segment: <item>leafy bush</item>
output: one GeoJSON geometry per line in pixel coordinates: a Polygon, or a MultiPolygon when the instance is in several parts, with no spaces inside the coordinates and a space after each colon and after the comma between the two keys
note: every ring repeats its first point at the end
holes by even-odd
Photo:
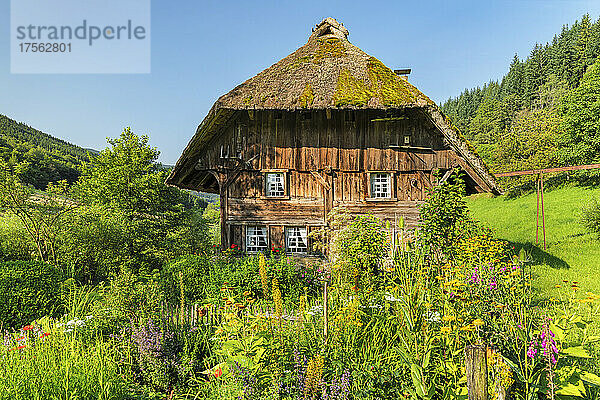
{"type": "MultiPolygon", "coordinates": [[[[211,303],[218,302],[223,290],[227,290],[235,297],[252,296],[256,298],[264,298],[259,271],[259,255],[250,255],[238,258],[234,258],[225,254],[219,256],[197,255],[184,255],[174,260],[165,266],[161,272],[161,288],[166,300],[172,304],[180,304],[182,286],[185,303],[211,303]]],[[[300,297],[306,293],[313,294],[318,291],[320,271],[318,266],[300,264],[294,258],[278,255],[278,248],[270,256],[266,257],[265,268],[268,282],[277,277],[287,302],[297,302],[300,297]]]]}
{"type": "Polygon", "coordinates": [[[443,262],[453,258],[456,254],[457,244],[464,238],[482,229],[469,216],[467,205],[463,198],[465,194],[464,183],[459,173],[455,172],[447,181],[429,190],[429,195],[426,201],[420,208],[420,224],[416,232],[419,244],[425,247],[429,256],[438,261],[443,262]]]}
{"type": "Polygon", "coordinates": [[[121,327],[134,321],[160,318],[162,309],[162,304],[164,300],[157,277],[152,276],[148,277],[134,275],[130,272],[124,272],[111,278],[108,288],[103,288],[103,301],[96,304],[96,308],[93,312],[97,319],[100,329],[106,332],[118,332],[121,327]]]}
{"type": "Polygon", "coordinates": [[[184,255],[177,258],[164,266],[161,272],[161,285],[167,301],[176,304],[180,301],[181,289],[183,286],[184,297],[185,301],[189,303],[202,301],[215,295],[215,286],[217,290],[220,288],[220,283],[212,284],[211,261],[208,257],[195,255],[184,255]]]}
{"type": "Polygon", "coordinates": [[[54,316],[59,314],[62,310],[60,295],[61,284],[63,277],[60,271],[53,266],[45,263],[33,261],[10,261],[0,263],[0,326],[9,327],[21,326],[46,315],[54,316]]]}
{"type": "Polygon", "coordinates": [[[380,219],[372,215],[359,215],[352,218],[349,224],[339,230],[334,237],[332,249],[336,252],[337,262],[356,268],[362,271],[374,271],[381,260],[387,255],[388,249],[388,240],[387,236],[383,230],[383,225],[380,219]]]}
{"type": "Polygon", "coordinates": [[[600,235],[600,202],[597,198],[593,198],[588,205],[583,208],[582,221],[585,227],[590,231],[600,235]]]}
{"type": "Polygon", "coordinates": [[[70,229],[62,231],[58,243],[58,262],[70,276],[78,281],[90,283],[104,280],[112,274],[117,274],[128,258],[124,244],[126,236],[126,222],[122,214],[117,211],[111,211],[98,207],[81,207],[69,218],[70,229]]]}
{"type": "Polygon", "coordinates": [[[13,215],[8,214],[2,216],[0,220],[0,261],[25,260],[29,260],[35,252],[33,244],[29,239],[26,231],[21,222],[13,215]]]}

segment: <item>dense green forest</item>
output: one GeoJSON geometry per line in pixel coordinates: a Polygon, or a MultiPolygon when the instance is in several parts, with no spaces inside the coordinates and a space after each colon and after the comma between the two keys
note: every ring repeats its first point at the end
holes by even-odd
{"type": "MultiPolygon", "coordinates": [[[[526,59],[521,59],[515,55],[505,76],[499,81],[491,81],[483,86],[465,90],[460,95],[445,102],[441,107],[495,172],[523,169],[582,164],[596,162],[600,159],[600,61],[600,20],[592,22],[589,15],[585,15],[571,26],[566,25],[549,43],[535,45],[526,59]]],[[[512,180],[511,185],[527,182],[512,180]]]]}
{"type": "Polygon", "coordinates": [[[22,123],[13,120],[0,114],[0,157],[11,167],[15,168],[15,172],[23,182],[41,190],[45,189],[48,183],[63,180],[73,183],[80,175],[77,167],[89,159],[89,152],[94,153],[94,150],[87,150],[47,134],[22,123]]]}

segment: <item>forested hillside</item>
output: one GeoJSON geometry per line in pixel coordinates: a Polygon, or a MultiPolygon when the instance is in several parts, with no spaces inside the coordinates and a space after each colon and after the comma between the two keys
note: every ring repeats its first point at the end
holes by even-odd
{"type": "MultiPolygon", "coordinates": [[[[491,81],[483,86],[465,90],[458,97],[447,100],[441,107],[469,141],[473,144],[495,172],[514,170],[600,162],[600,62],[600,20],[593,23],[588,15],[584,15],[581,20],[567,26],[548,43],[535,45],[526,59],[521,59],[515,55],[505,76],[499,81],[491,81]]],[[[511,180],[510,186],[526,182],[511,180]]]]}
{"type": "Polygon", "coordinates": [[[23,182],[32,185],[38,189],[45,189],[48,183],[63,180],[74,182],[79,175],[77,166],[88,159],[88,150],[82,148],[59,139],[24,124],[15,121],[3,115],[0,115],[0,156],[19,176],[23,182]]]}

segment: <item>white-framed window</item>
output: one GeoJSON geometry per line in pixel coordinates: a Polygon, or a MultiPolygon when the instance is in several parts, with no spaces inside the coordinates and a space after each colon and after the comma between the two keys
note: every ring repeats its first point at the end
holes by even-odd
{"type": "Polygon", "coordinates": [[[307,227],[285,227],[285,233],[286,251],[290,253],[304,253],[308,252],[307,227]]]}
{"type": "Polygon", "coordinates": [[[246,229],[246,252],[259,252],[268,249],[268,236],[266,227],[256,226],[248,226],[246,229]]]}
{"type": "Polygon", "coordinates": [[[267,197],[281,197],[285,196],[285,172],[270,172],[265,174],[265,192],[267,197]]]}
{"type": "Polygon", "coordinates": [[[392,190],[391,173],[371,173],[370,176],[371,194],[371,198],[391,198],[392,190]]]}

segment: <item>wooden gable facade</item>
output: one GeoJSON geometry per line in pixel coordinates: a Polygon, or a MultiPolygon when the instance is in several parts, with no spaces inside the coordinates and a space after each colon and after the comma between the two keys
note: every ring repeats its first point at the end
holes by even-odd
{"type": "MultiPolygon", "coordinates": [[[[378,78],[368,74],[364,80],[370,98],[340,103],[340,79],[356,64],[365,61],[366,71],[373,60],[347,42],[347,30],[333,19],[327,19],[318,25],[307,45],[219,99],[200,126],[166,182],[184,188],[220,194],[222,248],[235,244],[247,251],[258,251],[278,245],[293,253],[309,252],[307,237],[310,231],[325,224],[327,214],[336,206],[353,213],[371,213],[386,221],[404,217],[407,227],[415,227],[418,219],[418,206],[426,197],[427,189],[447,178],[454,167],[464,170],[469,192],[498,192],[495,181],[478,157],[433,103],[402,78],[394,75],[392,89],[410,91],[403,104],[386,104],[385,93],[372,84],[378,78]],[[310,45],[308,54],[318,54],[324,40],[341,42],[345,57],[324,57],[319,63],[309,60],[309,70],[290,76],[288,67],[307,57],[302,50],[310,45]],[[335,82],[319,87],[319,83],[328,77],[335,82]],[[361,57],[352,57],[352,50],[361,57]]],[[[360,77],[358,70],[347,74],[360,77]]]]}

